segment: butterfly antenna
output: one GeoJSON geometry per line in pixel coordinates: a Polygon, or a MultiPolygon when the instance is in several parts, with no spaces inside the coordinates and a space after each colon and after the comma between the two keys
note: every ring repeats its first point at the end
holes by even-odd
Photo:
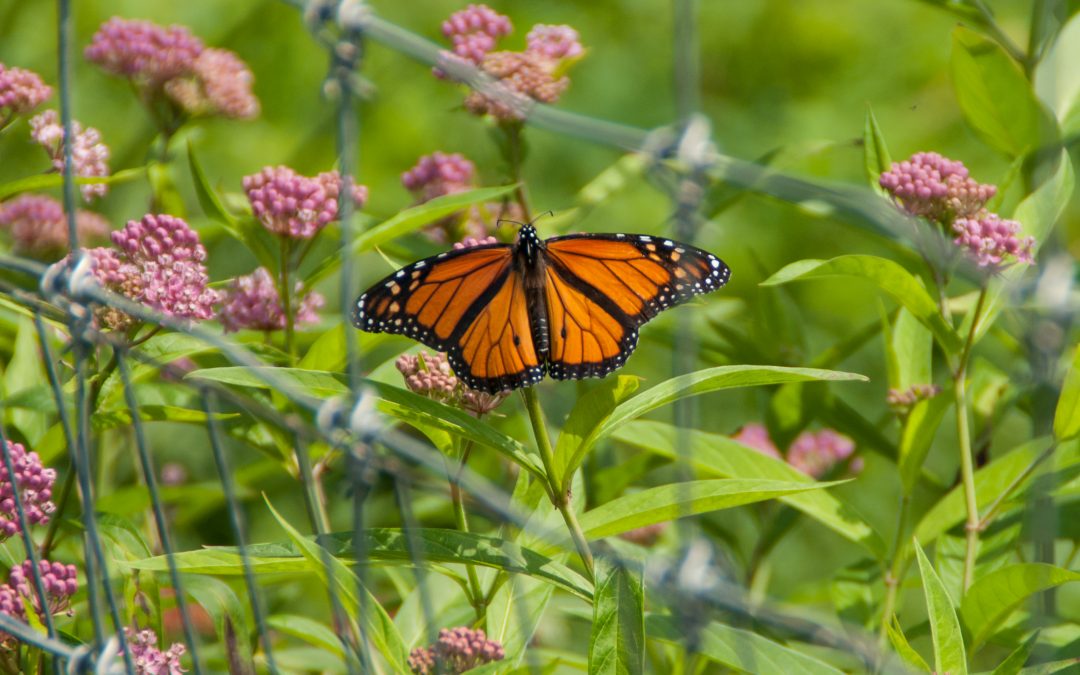
{"type": "Polygon", "coordinates": [[[551,209],[547,211],[543,212],[538,215],[530,221],[530,225],[533,224],[543,217],[546,216],[554,217],[554,213],[551,209]]]}

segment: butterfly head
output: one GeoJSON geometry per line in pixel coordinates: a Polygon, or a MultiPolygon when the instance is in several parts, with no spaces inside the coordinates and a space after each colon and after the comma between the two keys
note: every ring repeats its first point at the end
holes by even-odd
{"type": "Polygon", "coordinates": [[[523,225],[519,231],[517,243],[517,248],[529,263],[533,263],[538,258],[543,247],[543,243],[534,227],[531,223],[523,225]]]}

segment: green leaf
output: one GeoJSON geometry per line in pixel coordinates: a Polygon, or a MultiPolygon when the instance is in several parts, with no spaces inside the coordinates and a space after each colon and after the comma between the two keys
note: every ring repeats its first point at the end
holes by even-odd
{"type": "Polygon", "coordinates": [[[882,257],[864,255],[845,255],[825,261],[808,259],[789,264],[761,284],[776,285],[798,280],[831,277],[855,277],[870,281],[892,297],[932,332],[940,344],[950,353],[958,353],[962,346],[960,338],[941,316],[936,304],[919,280],[896,262],[882,257]]]}
{"type": "Polygon", "coordinates": [[[878,180],[881,174],[890,170],[891,166],[891,157],[871,106],[867,103],[863,137],[864,165],[871,188],[877,191],[882,191],[878,180]]]}
{"type": "Polygon", "coordinates": [[[951,599],[944,585],[931,565],[918,541],[913,542],[918,561],[930,625],[934,654],[935,672],[956,675],[965,675],[967,671],[966,657],[962,633],[951,599]]]}
{"type": "MultiPolygon", "coordinates": [[[[4,373],[4,389],[10,396],[31,390],[37,390],[50,387],[44,371],[38,344],[37,333],[33,320],[21,316],[17,322],[17,329],[13,351],[4,373]]],[[[12,425],[20,431],[28,442],[33,446],[45,434],[49,425],[49,410],[55,410],[55,403],[50,401],[46,407],[38,408],[23,408],[6,411],[12,425]]]]}
{"type": "MultiPolygon", "coordinates": [[[[741,672],[756,673],[787,673],[804,675],[839,675],[843,672],[825,663],[768,639],[751,631],[712,622],[704,626],[697,635],[699,648],[702,655],[716,662],[741,672]]],[[[645,621],[646,630],[649,637],[685,647],[686,634],[684,623],[671,616],[648,614],[645,621]]]]}
{"type": "Polygon", "coordinates": [[[1032,594],[1070,582],[1080,581],[1080,573],[1043,563],[1019,563],[1003,567],[980,576],[972,585],[961,601],[961,613],[965,624],[971,633],[973,649],[985,642],[1000,625],[1032,594]]]}
{"type": "MultiPolygon", "coordinates": [[[[1075,186],[1074,170],[1070,156],[1066,150],[1062,150],[1057,157],[1057,170],[1034,191],[1018,204],[1012,217],[1023,225],[1023,232],[1034,237],[1037,246],[1046,241],[1054,226],[1061,217],[1072,196],[1075,186]]],[[[1013,274],[1019,274],[1023,270],[1018,270],[1013,274]]]]}
{"type": "Polygon", "coordinates": [[[1057,406],[1055,411],[1053,427],[1058,443],[1080,435],[1080,346],[1074,350],[1073,360],[1070,367],[1066,374],[1057,406]]]}
{"type": "Polygon", "coordinates": [[[198,200],[206,216],[232,228],[237,228],[238,219],[226,209],[223,203],[211,185],[195,153],[193,144],[189,141],[187,145],[188,161],[198,200]]]}
{"type": "MultiPolygon", "coordinates": [[[[475,204],[496,200],[514,191],[517,185],[504,186],[478,189],[441,196],[413,207],[405,209],[383,222],[361,233],[354,238],[348,255],[355,256],[420,229],[475,204]]],[[[341,256],[333,255],[328,257],[306,275],[305,284],[310,287],[338,269],[341,263],[341,256]]]]}
{"type": "Polygon", "coordinates": [[[912,493],[922,474],[923,464],[946,412],[951,404],[950,398],[940,394],[934,397],[920,401],[911,409],[904,422],[899,448],[899,469],[904,492],[908,495],[912,493]]]}
{"type": "MultiPolygon", "coordinates": [[[[619,441],[673,460],[687,458],[699,474],[724,478],[761,479],[818,485],[813,479],[783,461],[764,455],[725,436],[693,430],[680,430],[670,425],[659,422],[641,420],[631,422],[616,430],[612,437],[619,441]]],[[[863,546],[879,559],[886,554],[885,542],[850,505],[844,504],[826,490],[816,490],[781,496],[780,500],[804,513],[847,539],[863,546]]]]}
{"type": "MultiPolygon", "coordinates": [[[[216,350],[202,339],[182,333],[165,333],[153,337],[135,349],[146,359],[147,363],[132,360],[130,371],[131,382],[136,383],[154,376],[159,372],[159,368],[153,364],[167,364],[175,361],[216,350]]],[[[122,383],[118,372],[114,371],[102,386],[99,399],[101,407],[117,407],[124,406],[122,383]]]]}
{"type": "Polygon", "coordinates": [[[394,623],[377,599],[365,588],[361,587],[355,575],[349,567],[311,540],[303,536],[278,513],[267,498],[266,503],[274,517],[313,568],[316,574],[332,593],[337,595],[351,618],[364,624],[364,635],[373,642],[379,652],[390,664],[395,672],[407,672],[407,649],[394,623]],[[361,612],[361,599],[357,595],[357,588],[365,595],[361,612]]]}
{"type": "MultiPolygon", "coordinates": [[[[141,404],[138,408],[140,419],[144,421],[163,421],[204,425],[207,420],[207,414],[201,410],[195,410],[173,406],[141,404]]],[[[103,410],[93,413],[91,420],[93,430],[103,430],[129,426],[132,422],[130,410],[124,407],[123,409],[103,410]]],[[[238,417],[239,413],[215,413],[214,419],[225,420],[238,417]]]]}
{"type": "MultiPolygon", "coordinates": [[[[1011,486],[1015,479],[1023,473],[1050,444],[1050,437],[1039,437],[1022,445],[975,472],[976,495],[977,503],[981,510],[1011,486]]],[[[942,534],[965,520],[967,516],[962,485],[957,485],[934,505],[923,517],[916,528],[915,535],[919,540],[928,544],[942,534]]]]}
{"type": "Polygon", "coordinates": [[[615,535],[637,528],[682,517],[735,507],[797,493],[826,488],[839,484],[844,481],[812,483],[754,479],[715,479],[682,482],[655,487],[620,497],[586,512],[579,521],[587,537],[597,539],[615,535]]]}
{"type": "MultiPolygon", "coordinates": [[[[657,385],[618,405],[589,435],[578,447],[575,456],[583,457],[597,442],[631,420],[665,405],[688,397],[711,392],[734,388],[780,384],[789,382],[832,381],[866,381],[865,376],[840,371],[772,366],[739,365],[709,368],[670,379],[657,385]]],[[[569,465],[577,465],[572,460],[569,465]]]]}
{"type": "Polygon", "coordinates": [[[932,337],[926,326],[905,308],[901,308],[897,315],[890,337],[892,351],[896,357],[897,381],[889,384],[899,389],[905,390],[916,384],[929,384],[933,382],[932,371],[932,337]]]}
{"type": "Polygon", "coordinates": [[[901,627],[895,615],[891,619],[886,625],[886,629],[889,640],[897,654],[907,663],[920,672],[930,672],[931,669],[919,653],[912,648],[903,632],[901,627]]]}
{"type": "Polygon", "coordinates": [[[1018,675],[1037,645],[1040,633],[1036,630],[1024,643],[1019,646],[1003,661],[992,671],[991,675],[1018,675]]]}
{"type": "Polygon", "coordinates": [[[644,657],[645,643],[643,571],[639,562],[629,561],[624,564],[612,564],[604,555],[596,558],[595,574],[597,581],[593,611],[593,621],[589,647],[589,675],[636,675],[644,673],[644,657]]]}
{"type": "Polygon", "coordinates": [[[573,474],[582,463],[589,448],[584,447],[590,433],[612,414],[617,406],[622,403],[638,389],[640,379],[633,376],[617,375],[605,379],[590,388],[583,396],[579,397],[562,429],[555,447],[552,483],[562,486],[563,493],[567,490],[573,474]]]}
{"type": "Polygon", "coordinates": [[[950,66],[957,100],[969,125],[988,145],[1012,157],[1024,155],[1057,137],[1056,124],[1052,116],[1039,102],[1021,68],[997,43],[968,28],[961,26],[953,31],[953,46],[950,66]]]}
{"type": "MultiPolygon", "coordinates": [[[[39,191],[62,186],[64,182],[63,175],[59,173],[48,173],[35,175],[5,183],[0,185],[0,201],[21,193],[39,191]]],[[[146,174],[146,167],[138,167],[138,168],[126,169],[105,177],[75,177],[74,181],[76,185],[84,185],[99,184],[114,185],[140,178],[146,174]]]]}
{"type": "Polygon", "coordinates": [[[241,653],[252,654],[252,649],[247,638],[252,633],[252,622],[248,613],[231,587],[223,581],[210,577],[190,575],[184,578],[184,591],[189,596],[211,616],[219,639],[224,640],[227,622],[232,624],[241,653]]]}
{"type": "Polygon", "coordinates": [[[300,639],[317,648],[329,651],[342,658],[346,657],[341,641],[335,633],[324,624],[304,616],[289,614],[271,615],[267,620],[269,627],[277,631],[300,639]]]}

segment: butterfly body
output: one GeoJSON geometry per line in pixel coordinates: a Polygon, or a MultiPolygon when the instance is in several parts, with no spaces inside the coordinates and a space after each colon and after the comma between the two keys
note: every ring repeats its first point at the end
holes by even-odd
{"type": "Polygon", "coordinates": [[[603,376],[622,365],[637,345],[638,328],[666,308],[724,286],[731,274],[725,263],[708,252],[667,239],[647,235],[607,234],[572,235],[541,240],[531,225],[523,226],[515,244],[491,244],[451,251],[411,264],[380,281],[357,299],[351,320],[360,330],[403,334],[447,354],[453,371],[467,386],[492,393],[537,384],[546,373],[559,380],[603,376]]]}

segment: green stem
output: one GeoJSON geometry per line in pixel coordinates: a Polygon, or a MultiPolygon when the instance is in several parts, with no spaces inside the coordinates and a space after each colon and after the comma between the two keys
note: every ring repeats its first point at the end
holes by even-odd
{"type": "Polygon", "coordinates": [[[522,175],[522,167],[524,159],[524,149],[522,143],[522,135],[523,125],[519,122],[514,122],[504,127],[508,138],[508,150],[509,154],[508,161],[511,173],[511,180],[516,184],[515,197],[523,212],[522,216],[526,223],[531,221],[531,210],[529,205],[527,193],[522,175]]]}
{"type": "MultiPolygon", "coordinates": [[[[466,440],[458,466],[454,476],[450,480],[450,489],[456,525],[460,531],[466,533],[470,532],[468,521],[460,486],[460,479],[469,457],[473,444],[472,440],[466,440]]],[[[472,563],[466,563],[466,568],[469,584],[470,601],[474,608],[478,622],[483,620],[485,612],[485,597],[475,567],[472,563]]]]}
{"type": "Polygon", "coordinates": [[[901,498],[897,527],[892,548],[891,562],[885,578],[886,592],[883,608],[879,639],[883,645],[887,637],[887,628],[895,611],[899,591],[905,567],[904,543],[906,539],[906,532],[911,500],[909,495],[904,494],[901,498]]]}
{"type": "Polygon", "coordinates": [[[957,432],[959,445],[961,472],[967,516],[966,529],[966,550],[963,577],[963,588],[965,593],[973,581],[978,546],[978,536],[980,525],[974,471],[967,393],[967,368],[981,313],[984,306],[988,287],[983,283],[972,317],[971,325],[954,376],[954,388],[957,432]]]}
{"type": "Polygon", "coordinates": [[[294,330],[294,319],[291,304],[291,293],[289,273],[291,264],[290,257],[290,240],[286,237],[281,237],[281,269],[279,293],[281,297],[285,324],[285,347],[289,357],[289,364],[293,365],[295,361],[294,330]]]}
{"type": "Polygon", "coordinates": [[[1026,76],[1030,77],[1032,64],[1028,54],[1017,45],[1005,32],[997,22],[984,0],[970,0],[971,5],[978,11],[985,29],[989,31],[994,40],[999,43],[1014,60],[1024,68],[1026,76]]]}
{"type": "Polygon", "coordinates": [[[580,556],[588,577],[592,580],[594,566],[593,557],[586,538],[570,503],[570,495],[562,490],[555,480],[553,451],[538,398],[533,387],[526,387],[521,390],[526,409],[528,413],[544,468],[547,482],[546,488],[550,499],[562,516],[580,556]]]}
{"type": "Polygon", "coordinates": [[[1014,478],[1010,483],[994,500],[987,509],[986,513],[979,522],[979,530],[984,530],[998,514],[1007,500],[1020,485],[1032,475],[1039,465],[1051,456],[1058,447],[1055,441],[1044,451],[1019,475],[1014,478]]]}

